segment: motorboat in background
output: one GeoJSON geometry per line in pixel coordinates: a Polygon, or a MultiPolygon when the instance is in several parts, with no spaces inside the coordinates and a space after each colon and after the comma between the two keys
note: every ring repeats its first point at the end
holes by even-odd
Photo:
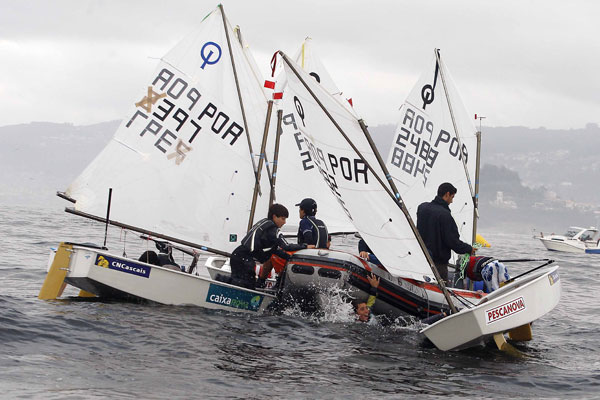
{"type": "Polygon", "coordinates": [[[593,227],[586,228],[578,227],[570,227],[564,235],[557,235],[553,234],[545,236],[540,231],[540,235],[533,237],[540,240],[547,250],[554,251],[558,251],[576,253],[600,254],[600,234],[597,228],[593,227]]]}

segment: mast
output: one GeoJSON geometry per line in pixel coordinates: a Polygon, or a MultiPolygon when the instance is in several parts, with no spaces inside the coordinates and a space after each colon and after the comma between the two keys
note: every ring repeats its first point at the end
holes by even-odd
{"type": "MultiPolygon", "coordinates": [[[[436,61],[440,66],[439,70],[449,110],[452,122],[454,129],[455,136],[458,142],[459,150],[462,149],[462,143],[460,139],[459,131],[456,122],[452,106],[447,88],[444,72],[444,70],[439,52],[439,48],[434,50],[436,61]]],[[[469,188],[471,192],[471,196],[473,200],[474,206],[476,206],[475,192],[473,191],[472,183],[464,157],[461,157],[462,162],[465,172],[466,177],[469,184],[469,188]]]]}
{"type": "MultiPolygon", "coordinates": [[[[444,283],[419,233],[398,192],[396,197],[384,183],[353,143],[349,139],[346,134],[316,96],[284,53],[280,52],[284,60],[288,65],[315,101],[358,156],[382,187],[390,196],[403,213],[413,232],[430,266],[432,272],[436,279],[453,314],[456,313],[457,309],[451,299],[449,292],[444,283]]],[[[381,160],[378,150],[374,147],[374,151],[379,160],[381,160]]]]}
{"type": "Polygon", "coordinates": [[[252,228],[256,206],[257,199],[260,189],[260,185],[259,185],[261,174],[263,164],[266,157],[265,153],[267,140],[269,129],[272,110],[273,105],[273,101],[269,99],[266,118],[264,131],[261,146],[259,164],[258,162],[257,181],[255,184],[250,213],[248,225],[248,232],[252,228]]]}
{"type": "MultiPolygon", "coordinates": [[[[249,134],[247,120],[243,103],[240,86],[234,59],[227,23],[223,6],[220,3],[218,6],[221,12],[222,19],[227,41],[230,58],[235,80],[237,92],[243,119],[244,127],[248,143],[248,147],[257,185],[260,184],[252,147],[251,139],[249,134]]],[[[259,192],[260,194],[260,187],[259,192]]]]}
{"type": "MultiPolygon", "coordinates": [[[[234,31],[242,49],[245,49],[245,45],[242,37],[241,28],[237,25],[234,30],[234,31]]],[[[272,175],[270,169],[267,154],[263,152],[263,153],[260,154],[265,157],[264,158],[266,165],[266,169],[268,177],[271,185],[272,178],[272,175]]],[[[260,82],[261,78],[255,74],[254,75],[258,82],[259,80],[260,82]]],[[[247,56],[245,52],[244,51],[245,56],[250,65],[251,63],[247,56]]],[[[253,68],[253,72],[255,72],[254,70],[253,68]]]]}
{"type": "Polygon", "coordinates": [[[277,121],[276,136],[274,154],[273,167],[273,171],[270,191],[269,208],[274,202],[276,197],[275,192],[275,187],[277,174],[279,151],[280,143],[280,139],[282,132],[282,118],[283,110],[279,109],[277,113],[277,121]]]}
{"type": "Polygon", "coordinates": [[[479,181],[480,169],[480,162],[481,140],[481,127],[480,130],[476,132],[477,144],[476,162],[475,179],[475,188],[474,203],[473,218],[473,222],[472,243],[476,243],[477,227],[477,222],[479,217],[478,212],[479,181]]]}
{"type": "Polygon", "coordinates": [[[398,190],[391,176],[387,167],[383,161],[377,148],[369,132],[368,131],[363,119],[359,119],[358,122],[371,148],[376,156],[378,162],[380,166],[384,172],[392,190],[396,197],[396,199],[400,199],[400,195],[398,190]]]}

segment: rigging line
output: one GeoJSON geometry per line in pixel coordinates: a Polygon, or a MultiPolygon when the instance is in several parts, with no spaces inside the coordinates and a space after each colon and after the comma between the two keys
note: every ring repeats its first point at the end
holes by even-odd
{"type": "MultiPolygon", "coordinates": [[[[241,29],[238,25],[234,28],[234,32],[243,50],[242,53],[247,62],[251,66],[255,64],[254,61],[244,50],[250,46],[245,45],[242,36],[241,29]]],[[[262,78],[257,75],[255,70],[252,66],[250,69],[255,79],[257,86],[265,101],[271,101],[273,100],[268,100],[260,84],[258,84],[262,78]]],[[[272,177],[267,156],[265,152],[261,152],[260,157],[264,157],[266,163],[266,167],[268,178],[271,184],[272,177]]]]}
{"type": "MultiPolygon", "coordinates": [[[[393,199],[395,204],[400,208],[410,226],[414,236],[418,242],[422,252],[425,257],[438,284],[443,293],[452,313],[456,313],[457,310],[453,303],[442,279],[416,227],[399,193],[395,196],[391,192],[389,188],[384,184],[379,176],[373,169],[353,143],[351,141],[336,121],[327,110],[313,92],[305,81],[300,75],[287,56],[282,52],[279,53],[312,97],[318,104],[322,110],[359,157],[365,164],[385,191],[393,199]]],[[[377,155],[378,151],[375,147],[374,151],[377,155]]]]}
{"type": "Polygon", "coordinates": [[[545,263],[539,266],[525,272],[504,282],[504,285],[506,285],[522,277],[539,269],[543,267],[551,264],[555,262],[555,260],[550,259],[545,263]]]}
{"type": "MultiPolygon", "coordinates": [[[[244,106],[241,94],[241,91],[233,54],[232,49],[230,37],[224,10],[223,5],[219,3],[218,7],[220,7],[223,24],[224,29],[226,36],[230,58],[237,90],[238,98],[242,115],[246,136],[248,143],[249,153],[256,180],[256,185],[260,185],[256,164],[254,159],[253,154],[252,144],[248,128],[247,120],[244,106]]],[[[259,187],[259,194],[263,195],[262,194],[259,187]]]]}
{"type": "Polygon", "coordinates": [[[449,290],[450,293],[454,296],[464,305],[468,308],[474,307],[475,305],[475,303],[473,303],[461,295],[460,295],[453,290],[449,290]]]}
{"type": "Polygon", "coordinates": [[[159,234],[159,233],[136,227],[127,224],[90,214],[71,208],[65,208],[65,212],[84,217],[100,222],[102,222],[134,231],[159,238],[178,243],[204,251],[230,257],[230,253],[195,243],[179,239],[166,235],[159,234]]]}
{"type": "Polygon", "coordinates": [[[322,110],[352,148],[365,164],[368,170],[374,175],[375,179],[379,182],[383,189],[387,192],[389,196],[395,199],[395,196],[391,192],[389,188],[383,183],[381,179],[361,153],[356,147],[349,139],[345,133],[328,111],[327,111],[323,105],[296,70],[287,56],[283,52],[279,52],[281,53],[284,60],[292,70],[313,98],[319,105],[322,110]]]}
{"type": "Polygon", "coordinates": [[[462,148],[462,144],[451,103],[447,87],[444,73],[444,69],[441,61],[440,50],[435,48],[434,52],[436,59],[436,68],[438,64],[440,66],[439,70],[448,106],[454,129],[455,136],[457,140],[459,152],[459,157],[462,162],[469,187],[473,201],[475,196],[474,190],[472,186],[470,177],[466,163],[465,159],[460,152],[462,148]]]}
{"type": "Polygon", "coordinates": [[[277,112],[277,119],[275,145],[274,153],[273,168],[273,177],[271,183],[269,201],[268,207],[272,205],[276,198],[275,188],[277,171],[278,165],[279,149],[280,143],[280,137],[282,133],[282,124],[281,126],[282,120],[283,110],[279,109],[277,112]]]}
{"type": "Polygon", "coordinates": [[[262,169],[265,159],[264,154],[266,150],[267,139],[269,131],[270,121],[272,112],[273,102],[274,101],[270,100],[268,102],[267,112],[264,131],[261,146],[261,156],[258,163],[257,182],[254,189],[253,193],[250,213],[247,231],[249,231],[252,227],[256,208],[257,199],[260,189],[260,185],[259,185],[262,169]]]}

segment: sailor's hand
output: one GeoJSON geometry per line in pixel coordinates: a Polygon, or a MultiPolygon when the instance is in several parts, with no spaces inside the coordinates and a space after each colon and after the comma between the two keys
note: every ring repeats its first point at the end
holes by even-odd
{"type": "Polygon", "coordinates": [[[371,274],[367,276],[367,278],[369,282],[372,287],[376,288],[378,287],[380,282],[380,278],[378,276],[371,274]]]}
{"type": "Polygon", "coordinates": [[[359,254],[361,258],[366,259],[368,259],[369,253],[366,251],[361,251],[359,254]]]}
{"type": "Polygon", "coordinates": [[[473,255],[476,253],[477,249],[476,247],[472,247],[472,250],[470,254],[473,255]]]}
{"type": "Polygon", "coordinates": [[[317,247],[314,245],[307,245],[308,246],[305,248],[309,249],[313,249],[317,247]]]}

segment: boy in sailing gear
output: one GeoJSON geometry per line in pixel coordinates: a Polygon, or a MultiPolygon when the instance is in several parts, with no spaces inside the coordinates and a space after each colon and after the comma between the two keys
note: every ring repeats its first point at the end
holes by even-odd
{"type": "Polygon", "coordinates": [[[375,324],[376,320],[373,316],[371,312],[371,308],[374,304],[376,300],[377,294],[377,289],[379,285],[380,279],[378,276],[370,274],[367,278],[371,286],[369,292],[370,294],[368,298],[367,302],[353,302],[353,306],[356,313],[356,320],[362,322],[371,324],[375,324]]]}
{"type": "Polygon", "coordinates": [[[471,256],[466,271],[466,275],[473,281],[483,281],[484,283],[486,293],[490,293],[499,288],[502,283],[510,279],[510,276],[504,264],[491,257],[471,256]]]}
{"type": "MultiPolygon", "coordinates": [[[[298,244],[306,244],[310,248],[329,248],[330,236],[324,223],[320,220],[315,218],[317,207],[316,201],[310,198],[305,198],[295,206],[300,206],[299,215],[301,219],[298,232],[298,244]]],[[[262,267],[259,274],[259,283],[263,286],[270,274],[272,269],[280,276],[289,258],[284,258],[274,254],[262,267]]],[[[291,255],[290,251],[288,254],[291,255]]]]}
{"type": "MultiPolygon", "coordinates": [[[[263,263],[269,259],[273,253],[283,258],[289,259],[289,254],[285,251],[293,251],[313,247],[305,244],[299,245],[288,243],[281,234],[279,229],[284,225],[289,214],[287,208],[279,204],[274,204],[269,208],[268,217],[257,222],[242,240],[240,245],[233,252],[230,259],[231,271],[231,284],[253,289],[257,286],[255,269],[256,261],[263,263]]],[[[261,281],[257,285],[262,286],[261,281]]]]}
{"type": "Polygon", "coordinates": [[[172,253],[172,246],[167,242],[155,240],[155,245],[159,252],[158,254],[151,250],[145,251],[138,259],[138,260],[146,263],[165,267],[174,270],[178,271],[182,271],[182,269],[174,260],[172,253]]]}
{"type": "Polygon", "coordinates": [[[452,202],[457,190],[452,184],[447,182],[442,184],[438,187],[437,196],[430,202],[425,202],[419,205],[417,212],[417,228],[430,254],[441,277],[444,281],[448,281],[448,263],[450,259],[452,250],[458,254],[462,254],[466,253],[475,254],[475,249],[470,245],[461,241],[457,226],[451,214],[449,206],[452,202]]]}
{"type": "Polygon", "coordinates": [[[318,248],[327,248],[328,232],[327,228],[323,221],[320,220],[315,217],[317,210],[317,202],[311,198],[305,198],[299,203],[295,205],[299,207],[299,217],[301,218],[298,231],[298,243],[300,244],[305,243],[314,245],[318,248]]]}

